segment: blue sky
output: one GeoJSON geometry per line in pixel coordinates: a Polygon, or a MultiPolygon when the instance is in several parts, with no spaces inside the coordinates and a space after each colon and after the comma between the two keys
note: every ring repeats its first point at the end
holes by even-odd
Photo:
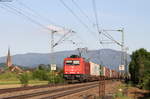
{"type": "MultiPolygon", "coordinates": [[[[0,2],[0,28],[1,26],[0,33],[0,45],[1,47],[0,52],[0,56],[5,56],[7,52],[8,46],[10,46],[12,54],[20,54],[32,52],[43,53],[50,53],[50,32],[39,26],[31,22],[27,18],[22,17],[11,9],[7,8],[5,4],[18,10],[22,13],[41,23],[45,26],[52,24],[60,25],[73,30],[77,33],[69,38],[76,42],[76,46],[67,41],[64,42],[55,48],[55,51],[72,50],[76,49],[78,47],[88,47],[88,49],[113,48],[112,49],[119,50],[119,47],[115,45],[106,45],[105,44],[103,48],[99,43],[99,36],[96,30],[95,23],[95,19],[92,7],[92,0],[75,0],[84,12],[87,14],[91,21],[89,22],[85,16],[80,12],[72,2],[72,0],[64,0],[69,7],[73,10],[84,23],[87,24],[90,30],[95,31],[92,33],[79,22],[77,20],[61,3],[60,0],[14,0],[13,2],[9,3],[4,2],[0,2]],[[22,5],[22,3],[39,14],[39,15],[35,14],[22,5]],[[43,18],[51,20],[54,22],[49,22],[43,18]],[[39,16],[44,16],[42,17],[39,16]]],[[[96,2],[99,21],[100,29],[119,29],[123,27],[125,32],[125,42],[129,49],[130,53],[135,50],[142,47],[150,51],[149,41],[150,43],[150,29],[149,31],[150,22],[149,17],[150,19],[150,5],[149,7],[150,1],[148,0],[95,0],[96,2]]],[[[109,32],[115,39],[120,40],[120,33],[114,32],[109,32]]],[[[61,35],[57,35],[55,37],[57,41],[61,35]]]]}

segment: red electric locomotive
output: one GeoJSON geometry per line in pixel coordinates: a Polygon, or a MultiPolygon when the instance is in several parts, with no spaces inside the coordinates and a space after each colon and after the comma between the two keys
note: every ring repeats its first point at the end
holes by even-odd
{"type": "Polygon", "coordinates": [[[89,62],[88,62],[83,58],[80,57],[76,55],[71,55],[73,56],[64,59],[64,78],[67,80],[76,80],[83,81],[87,80],[88,76],[89,78],[90,72],[90,66],[89,62]]]}

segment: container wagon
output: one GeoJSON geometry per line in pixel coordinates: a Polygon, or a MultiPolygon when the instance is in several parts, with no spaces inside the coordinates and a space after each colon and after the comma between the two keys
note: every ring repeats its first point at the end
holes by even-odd
{"type": "Polygon", "coordinates": [[[110,77],[110,69],[105,66],[103,67],[105,79],[109,79],[110,77]]]}
{"type": "Polygon", "coordinates": [[[94,80],[98,80],[100,75],[100,65],[92,62],[88,62],[90,63],[90,76],[89,80],[94,81],[94,80]]]}

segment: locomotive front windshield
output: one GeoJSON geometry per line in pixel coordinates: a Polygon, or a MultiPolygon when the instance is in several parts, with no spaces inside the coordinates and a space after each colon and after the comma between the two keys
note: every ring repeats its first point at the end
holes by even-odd
{"type": "Polygon", "coordinates": [[[80,61],[76,60],[68,60],[64,62],[66,63],[64,64],[69,65],[80,65],[80,61]]]}

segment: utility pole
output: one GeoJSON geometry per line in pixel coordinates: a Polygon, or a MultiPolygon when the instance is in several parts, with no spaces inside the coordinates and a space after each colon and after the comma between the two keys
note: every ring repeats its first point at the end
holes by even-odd
{"type": "Polygon", "coordinates": [[[127,46],[125,49],[125,73],[127,77],[128,75],[128,67],[129,63],[128,65],[128,59],[127,52],[129,49],[127,46]]]}
{"type": "Polygon", "coordinates": [[[56,31],[52,31],[51,34],[51,65],[52,77],[53,81],[52,81],[54,85],[55,83],[55,76],[54,72],[56,67],[55,62],[54,49],[54,36],[55,32],[58,32],[56,31]]]}
{"type": "MultiPolygon", "coordinates": [[[[125,71],[126,73],[126,68],[127,68],[125,62],[125,56],[126,58],[125,53],[126,55],[125,51],[124,40],[124,28],[123,28],[119,30],[118,31],[122,33],[122,37],[121,48],[121,66],[122,64],[123,68],[125,68],[124,72],[125,71]]],[[[122,70],[121,71],[122,73],[122,70]]]]}
{"type": "MultiPolygon", "coordinates": [[[[107,34],[103,35],[108,38],[111,42],[108,42],[110,43],[114,43],[121,47],[121,63],[120,61],[121,66],[124,66],[122,67],[126,69],[123,71],[128,72],[126,71],[127,69],[127,65],[126,67],[125,60],[126,60],[125,57],[126,59],[125,52],[125,46],[124,42],[125,44],[124,37],[124,28],[121,29],[115,30],[102,30],[105,31],[114,31],[121,32],[122,33],[121,38],[121,42],[114,40],[116,39],[111,38],[111,35],[105,35],[107,34]]],[[[102,41],[101,43],[103,43],[102,41]]],[[[104,33],[103,32],[103,34],[104,34],[104,33]]],[[[121,71],[122,73],[122,70],[121,71]]],[[[108,43],[107,43],[107,44],[108,44],[108,43]]]]}
{"type": "Polygon", "coordinates": [[[57,68],[56,63],[56,59],[54,58],[56,58],[54,54],[54,48],[64,41],[66,41],[64,39],[71,33],[75,33],[75,32],[69,29],[65,29],[64,27],[59,27],[52,25],[51,25],[48,27],[51,31],[51,39],[50,44],[51,42],[51,56],[50,57],[51,61],[50,59],[51,63],[50,66],[52,74],[52,83],[55,84],[55,76],[54,72],[57,68]],[[56,33],[60,33],[64,35],[59,39],[59,40],[55,42],[54,38],[55,40],[54,36],[56,33]]]}
{"type": "Polygon", "coordinates": [[[124,44],[124,29],[122,28],[123,29],[117,31],[120,31],[122,34],[122,40],[121,44],[122,42],[121,51],[122,51],[121,54],[121,65],[125,65],[125,57],[124,44]]]}

